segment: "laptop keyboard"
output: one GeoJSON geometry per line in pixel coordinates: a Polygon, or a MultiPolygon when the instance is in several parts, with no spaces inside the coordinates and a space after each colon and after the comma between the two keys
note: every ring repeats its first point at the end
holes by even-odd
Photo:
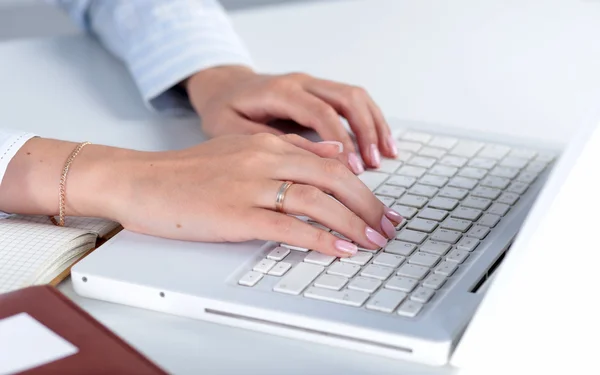
{"type": "MultiPolygon", "coordinates": [[[[406,220],[399,226],[397,236],[384,247],[375,251],[361,248],[354,257],[340,258],[285,244],[266,250],[264,258],[238,280],[238,284],[248,287],[256,287],[265,278],[277,278],[272,291],[408,317],[415,317],[438,295],[441,289],[452,284],[456,271],[519,202],[521,196],[554,159],[552,155],[531,150],[412,131],[407,131],[397,141],[400,156],[395,160],[384,159],[379,169],[364,172],[359,178],[373,191],[382,202],[404,216],[406,220]]],[[[329,231],[318,223],[308,220],[313,225],[329,231]]],[[[338,236],[347,240],[342,234],[332,232],[338,236]]]]}

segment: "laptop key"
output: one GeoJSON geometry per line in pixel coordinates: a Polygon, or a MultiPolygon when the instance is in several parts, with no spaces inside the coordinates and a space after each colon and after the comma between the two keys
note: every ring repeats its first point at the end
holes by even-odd
{"type": "Polygon", "coordinates": [[[400,232],[396,237],[397,240],[402,241],[418,244],[420,244],[427,238],[427,234],[422,232],[412,230],[408,229],[404,229],[400,231],[400,232]]]}
{"type": "Polygon", "coordinates": [[[500,195],[502,191],[500,189],[482,186],[478,186],[474,189],[473,189],[471,194],[474,196],[490,199],[494,200],[495,199],[500,195]]]}
{"type": "Polygon", "coordinates": [[[401,136],[402,139],[406,141],[412,141],[425,144],[431,140],[432,139],[432,135],[426,133],[413,131],[409,131],[407,132],[401,136]]]}
{"type": "Polygon", "coordinates": [[[396,268],[405,260],[405,257],[401,255],[397,255],[383,252],[385,253],[380,254],[373,260],[373,264],[396,268]]]}
{"type": "Polygon", "coordinates": [[[416,249],[416,245],[411,243],[396,240],[391,242],[385,247],[384,251],[387,253],[395,254],[404,256],[408,256],[416,249]]]}
{"type": "Polygon", "coordinates": [[[469,252],[466,250],[453,249],[450,253],[447,254],[446,259],[448,261],[450,261],[455,262],[460,264],[461,263],[469,256],[469,252]]]}
{"type": "Polygon", "coordinates": [[[487,169],[491,169],[497,164],[496,160],[476,157],[470,160],[468,164],[469,166],[479,168],[487,169]]]}
{"type": "Polygon", "coordinates": [[[505,167],[499,166],[497,166],[488,173],[491,175],[512,179],[516,177],[519,174],[520,170],[516,168],[505,167]]]}
{"type": "Polygon", "coordinates": [[[452,218],[447,218],[441,225],[442,228],[447,229],[453,230],[461,232],[465,232],[471,227],[472,223],[471,221],[467,220],[452,218]]]}
{"type": "Polygon", "coordinates": [[[525,182],[523,183],[529,184],[533,183],[537,178],[537,174],[529,172],[521,172],[516,178],[515,180],[521,182],[525,182]]]}
{"type": "Polygon", "coordinates": [[[409,165],[411,165],[426,168],[430,168],[436,163],[436,159],[422,156],[415,156],[406,163],[409,165]]]}
{"type": "Polygon", "coordinates": [[[449,179],[447,177],[431,175],[432,174],[427,174],[425,175],[419,179],[419,183],[426,185],[430,185],[438,188],[442,187],[447,183],[449,179]]]}
{"type": "Polygon", "coordinates": [[[336,290],[340,290],[345,286],[348,281],[348,279],[344,277],[336,275],[323,274],[316,280],[314,284],[316,287],[329,289],[336,290]]]}
{"type": "Polygon", "coordinates": [[[478,245],[480,241],[474,238],[467,237],[463,237],[456,245],[456,248],[461,250],[465,250],[470,252],[474,250],[478,245]]]}
{"type": "Polygon", "coordinates": [[[495,227],[495,226],[500,220],[500,216],[492,214],[484,214],[476,224],[481,225],[489,227],[495,227]]]}
{"type": "Polygon", "coordinates": [[[450,186],[467,189],[470,190],[474,188],[477,184],[478,180],[466,177],[458,176],[453,178],[449,181],[448,186],[450,186]]]}
{"type": "Polygon", "coordinates": [[[389,184],[383,184],[373,192],[378,195],[385,196],[393,198],[398,198],[403,195],[406,191],[406,189],[405,188],[389,184]]]}
{"type": "Polygon", "coordinates": [[[431,254],[424,252],[418,251],[414,253],[413,253],[409,260],[408,260],[410,264],[414,264],[423,266],[431,268],[433,266],[439,261],[440,257],[436,255],[431,254]]]}
{"type": "Polygon", "coordinates": [[[274,291],[294,295],[298,295],[311,283],[325,270],[324,266],[302,262],[298,264],[281,279],[274,287],[274,291]]]}
{"type": "Polygon", "coordinates": [[[361,269],[361,267],[355,264],[345,262],[337,261],[331,265],[327,271],[328,274],[343,276],[349,278],[350,278],[357,274],[361,269]]]}
{"type": "Polygon", "coordinates": [[[445,155],[446,151],[443,149],[431,147],[423,147],[418,153],[419,155],[438,159],[445,155]]]}
{"type": "Polygon", "coordinates": [[[416,218],[411,221],[407,226],[408,229],[412,229],[415,230],[430,233],[434,231],[438,225],[438,221],[419,219],[421,218],[416,218]]]}
{"type": "Polygon", "coordinates": [[[504,189],[510,184],[511,180],[507,178],[495,176],[487,176],[481,181],[481,185],[484,186],[502,189],[504,189]]]}
{"type": "Polygon", "coordinates": [[[369,298],[370,294],[362,291],[347,289],[340,291],[333,290],[315,287],[310,287],[304,294],[305,297],[330,302],[337,303],[350,306],[359,307],[363,305],[365,301],[369,298]]]}
{"type": "Polygon", "coordinates": [[[447,186],[442,189],[441,190],[438,195],[438,196],[462,200],[464,198],[468,195],[469,191],[468,189],[447,186]]]}
{"type": "Polygon", "coordinates": [[[381,265],[370,264],[362,271],[360,275],[366,277],[370,277],[375,278],[380,280],[384,280],[388,278],[394,271],[394,269],[390,267],[380,266],[381,265]]]}
{"type": "Polygon", "coordinates": [[[485,238],[490,231],[490,228],[485,226],[475,225],[467,232],[467,236],[469,237],[473,237],[481,240],[485,238]]]}
{"type": "Polygon", "coordinates": [[[430,238],[431,240],[445,242],[453,244],[457,242],[462,236],[462,233],[460,232],[455,231],[446,229],[442,229],[440,228],[433,233],[430,238]]]}
{"type": "Polygon", "coordinates": [[[399,213],[401,216],[408,220],[412,219],[417,212],[418,212],[417,208],[405,206],[397,203],[392,206],[392,209],[399,213]]]}
{"type": "Polygon", "coordinates": [[[400,152],[399,151],[400,155],[402,152],[400,151],[404,151],[417,152],[422,148],[422,145],[419,143],[408,141],[397,141],[396,144],[397,148],[400,152]]]}
{"type": "Polygon", "coordinates": [[[396,308],[407,296],[407,294],[403,292],[386,289],[381,289],[367,302],[366,307],[367,309],[374,310],[382,312],[389,313],[393,312],[396,308]]]}
{"type": "Polygon", "coordinates": [[[275,261],[280,261],[284,259],[290,252],[290,250],[289,249],[284,247],[279,246],[275,248],[267,255],[267,259],[271,259],[275,261]]]}
{"type": "Polygon", "coordinates": [[[397,203],[407,206],[410,206],[418,208],[422,208],[428,202],[428,198],[427,197],[409,194],[406,194],[399,199],[398,199],[397,203]]]}
{"type": "Polygon", "coordinates": [[[350,257],[346,258],[341,258],[340,261],[342,262],[346,262],[356,264],[361,266],[366,264],[373,256],[371,253],[362,251],[358,251],[356,254],[350,257]]]}
{"type": "Polygon", "coordinates": [[[405,165],[400,168],[396,173],[396,174],[401,175],[412,177],[419,178],[425,174],[427,170],[426,168],[405,165]]]}
{"type": "Polygon", "coordinates": [[[499,164],[501,166],[516,168],[522,169],[523,168],[529,163],[529,160],[527,159],[509,156],[502,160],[499,164]]]}
{"type": "Polygon", "coordinates": [[[446,277],[442,275],[438,274],[435,274],[431,273],[433,274],[428,275],[426,279],[423,282],[423,286],[436,290],[440,288],[446,281],[446,277]]]}
{"type": "Polygon", "coordinates": [[[304,262],[316,264],[324,266],[329,266],[336,258],[335,256],[327,255],[316,251],[312,251],[308,253],[308,255],[304,258],[304,262]]]}
{"type": "Polygon", "coordinates": [[[397,176],[391,176],[386,182],[386,184],[400,186],[400,187],[409,188],[418,180],[414,177],[402,176],[395,175],[397,176]]]}
{"type": "Polygon", "coordinates": [[[386,158],[382,158],[380,164],[379,168],[377,168],[377,171],[379,171],[392,174],[393,173],[400,167],[403,163],[400,161],[395,160],[386,158]]]}
{"type": "Polygon", "coordinates": [[[435,291],[436,290],[422,286],[417,288],[417,289],[413,291],[410,297],[411,300],[421,303],[426,303],[432,298],[435,293],[435,291]]]}
{"type": "Polygon", "coordinates": [[[470,196],[468,197],[462,201],[462,206],[483,210],[487,209],[491,204],[492,200],[485,198],[470,196]]]}
{"type": "Polygon", "coordinates": [[[445,177],[450,177],[454,176],[457,172],[459,168],[440,165],[433,166],[435,167],[429,169],[429,173],[435,175],[437,175],[445,177]]]}
{"type": "Polygon", "coordinates": [[[278,276],[279,277],[284,275],[292,266],[290,263],[286,262],[278,262],[274,267],[269,270],[268,275],[274,276],[278,276]]]}
{"type": "Polygon", "coordinates": [[[434,272],[435,274],[439,274],[447,277],[451,276],[455,271],[457,268],[457,264],[456,262],[452,262],[444,261],[445,262],[441,262],[435,269],[434,272]]]}
{"type": "Polygon", "coordinates": [[[437,255],[441,256],[445,254],[447,251],[451,249],[451,245],[447,243],[429,240],[427,240],[424,244],[420,246],[420,251],[437,255]]]}
{"type": "Polygon", "coordinates": [[[382,283],[380,280],[372,278],[360,276],[356,276],[348,285],[349,290],[350,289],[363,291],[368,293],[372,293],[380,287],[382,283]]]}
{"type": "Polygon", "coordinates": [[[527,190],[529,185],[528,184],[523,182],[515,181],[506,189],[507,192],[514,193],[520,195],[522,195],[527,190]]]}
{"type": "Polygon", "coordinates": [[[419,195],[424,196],[428,198],[433,198],[438,192],[438,188],[431,186],[420,184],[415,184],[413,187],[408,190],[408,193],[415,195],[419,195]]]}
{"type": "Polygon", "coordinates": [[[240,285],[252,287],[254,286],[263,278],[264,274],[259,272],[254,271],[250,271],[244,275],[238,282],[240,285]]]}
{"type": "Polygon", "coordinates": [[[479,157],[493,159],[500,159],[506,156],[510,152],[511,148],[507,146],[499,145],[495,144],[491,144],[486,146],[481,150],[477,156],[479,157]]]}
{"type": "Polygon", "coordinates": [[[400,267],[397,272],[397,276],[403,276],[413,278],[419,280],[426,276],[430,268],[414,264],[406,263],[400,267]]]}
{"type": "Polygon", "coordinates": [[[412,291],[418,284],[418,280],[408,277],[398,276],[394,276],[386,283],[384,287],[388,289],[397,290],[402,291],[408,293],[412,291]]]}
{"type": "Polygon", "coordinates": [[[482,214],[482,211],[477,209],[461,206],[460,206],[453,211],[452,210],[451,216],[455,218],[468,220],[473,221],[477,220],[482,214]]]}
{"type": "Polygon", "coordinates": [[[488,209],[488,213],[497,215],[502,216],[503,216],[509,211],[510,207],[510,205],[502,203],[495,203],[488,209]]]}
{"type": "Polygon", "coordinates": [[[477,179],[481,179],[487,174],[487,170],[478,168],[470,167],[464,167],[458,172],[458,176],[469,178],[477,179]]]}
{"type": "Polygon", "coordinates": [[[464,166],[468,161],[468,159],[464,157],[457,156],[451,155],[447,155],[440,160],[439,163],[440,164],[453,167],[457,167],[459,168],[464,166]]]}
{"type": "Polygon", "coordinates": [[[376,194],[376,196],[385,206],[389,207],[395,203],[395,199],[391,197],[379,195],[376,194]]]}
{"type": "Polygon", "coordinates": [[[470,158],[474,156],[479,152],[484,145],[482,142],[473,141],[465,140],[461,140],[449,153],[453,155],[462,156],[470,158]]]}
{"type": "Polygon", "coordinates": [[[256,264],[253,268],[253,271],[259,272],[265,274],[274,266],[275,266],[276,262],[274,260],[270,259],[262,259],[261,261],[256,264]]]}
{"type": "Polygon", "coordinates": [[[422,218],[428,220],[442,221],[443,220],[448,216],[448,212],[444,210],[434,209],[428,207],[423,209],[418,213],[417,217],[422,218]]]}
{"type": "Polygon", "coordinates": [[[433,147],[435,147],[447,150],[452,149],[458,142],[459,141],[455,138],[443,136],[436,136],[429,142],[428,146],[433,147]]]}
{"type": "Polygon", "coordinates": [[[398,315],[406,317],[411,318],[415,317],[421,310],[423,306],[424,305],[420,303],[412,300],[406,300],[405,302],[401,304],[397,311],[398,315]]]}
{"type": "Polygon", "coordinates": [[[458,205],[459,201],[453,198],[435,197],[429,203],[429,207],[445,210],[451,210],[453,209],[458,205]]]}

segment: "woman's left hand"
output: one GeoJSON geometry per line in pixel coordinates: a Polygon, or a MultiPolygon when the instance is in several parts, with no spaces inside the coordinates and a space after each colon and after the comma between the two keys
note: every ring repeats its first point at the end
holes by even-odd
{"type": "Polygon", "coordinates": [[[281,135],[280,131],[268,125],[272,120],[280,119],[293,121],[317,132],[324,141],[340,141],[345,148],[338,158],[357,175],[364,171],[364,166],[358,157],[354,142],[341,121],[340,116],[346,119],[356,138],[360,154],[367,167],[376,168],[380,165],[381,156],[393,158],[397,155],[396,146],[389,127],[381,111],[364,89],[357,87],[312,77],[305,74],[268,75],[258,74],[248,68],[239,66],[223,66],[204,70],[190,77],[184,83],[193,107],[201,117],[204,132],[211,137],[229,134],[243,134],[270,133],[281,135]]]}

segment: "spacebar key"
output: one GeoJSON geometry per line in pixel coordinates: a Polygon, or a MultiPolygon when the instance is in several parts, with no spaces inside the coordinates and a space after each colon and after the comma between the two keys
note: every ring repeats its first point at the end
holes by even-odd
{"type": "Polygon", "coordinates": [[[274,287],[274,291],[289,294],[298,295],[313,281],[324,271],[325,267],[320,265],[305,263],[300,263],[284,276],[274,287]]]}
{"type": "Polygon", "coordinates": [[[357,176],[372,192],[387,179],[389,175],[383,173],[371,171],[366,171],[357,176]]]}
{"type": "Polygon", "coordinates": [[[367,300],[370,294],[362,291],[348,289],[341,291],[314,287],[310,287],[304,294],[305,297],[352,306],[359,307],[367,300]]]}

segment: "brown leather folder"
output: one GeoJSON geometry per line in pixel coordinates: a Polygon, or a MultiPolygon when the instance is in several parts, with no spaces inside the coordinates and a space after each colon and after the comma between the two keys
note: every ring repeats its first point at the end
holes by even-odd
{"type": "Polygon", "coordinates": [[[63,375],[80,374],[92,375],[101,374],[124,374],[128,375],[141,374],[148,375],[168,374],[130,346],[56,289],[48,285],[29,287],[0,295],[0,319],[24,312],[31,316],[79,349],[76,354],[18,373],[22,375],[34,375],[59,374],[63,375]]]}

